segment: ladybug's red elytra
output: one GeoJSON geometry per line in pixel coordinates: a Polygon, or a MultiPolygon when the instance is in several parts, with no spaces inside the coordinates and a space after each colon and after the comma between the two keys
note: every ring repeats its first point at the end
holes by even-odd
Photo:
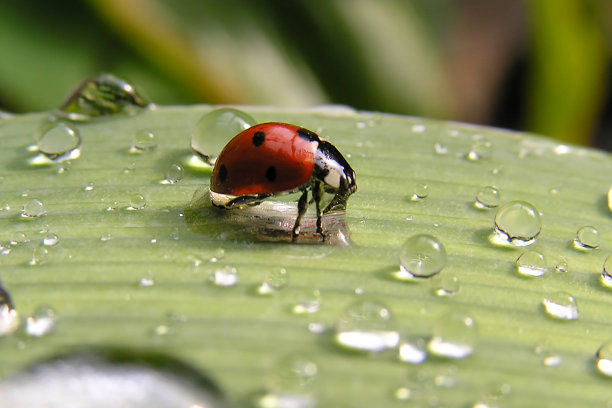
{"type": "Polygon", "coordinates": [[[316,232],[324,238],[322,227],[322,215],[333,209],[345,209],[347,198],[357,189],[355,173],[340,152],[330,143],[311,131],[295,125],[273,122],[257,124],[243,131],[234,137],[224,148],[216,160],[210,182],[211,197],[213,205],[225,208],[237,208],[249,205],[257,205],[263,200],[271,196],[296,192],[302,192],[298,202],[298,213],[292,232],[292,241],[296,240],[300,231],[300,223],[308,207],[308,192],[310,191],[316,207],[316,232]],[[333,198],[325,208],[321,208],[323,192],[333,194],[333,198]]]}

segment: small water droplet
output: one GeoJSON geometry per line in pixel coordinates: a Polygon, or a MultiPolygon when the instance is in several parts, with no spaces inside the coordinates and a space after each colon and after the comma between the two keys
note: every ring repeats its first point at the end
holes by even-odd
{"type": "Polygon", "coordinates": [[[298,315],[313,314],[318,312],[320,307],[320,294],[319,290],[314,290],[311,296],[293,306],[292,311],[294,314],[298,315]]]}
{"type": "Polygon", "coordinates": [[[426,130],[426,126],[423,124],[416,124],[411,127],[413,133],[422,133],[426,130]]]}
{"type": "Polygon", "coordinates": [[[51,233],[47,233],[43,239],[42,241],[43,245],[48,246],[55,246],[59,242],[59,238],[57,234],[51,233]]]}
{"type": "Polygon", "coordinates": [[[86,186],[84,187],[84,191],[93,191],[94,189],[94,183],[92,182],[88,182],[86,186]]]}
{"type": "Polygon", "coordinates": [[[564,155],[570,153],[571,149],[569,146],[565,145],[557,145],[554,150],[554,153],[557,155],[564,155]]]}
{"type": "Polygon", "coordinates": [[[119,203],[117,201],[113,201],[106,207],[106,211],[112,211],[116,210],[119,206],[119,203]]]}
{"type": "Polygon", "coordinates": [[[231,266],[225,266],[216,269],[212,272],[209,279],[214,285],[222,287],[228,287],[235,286],[238,282],[238,273],[236,268],[231,266]]]}
{"type": "Polygon", "coordinates": [[[179,182],[183,179],[184,175],[184,170],[182,166],[178,164],[171,164],[166,171],[165,175],[165,179],[161,181],[161,184],[175,184],[179,182]]]}
{"type": "Polygon", "coordinates": [[[211,256],[210,261],[214,263],[223,260],[225,257],[225,250],[222,248],[217,248],[214,252],[213,256],[211,256]]]}
{"type": "Polygon", "coordinates": [[[500,195],[499,191],[496,187],[492,186],[485,186],[477,193],[476,198],[474,203],[474,207],[478,209],[487,210],[499,206],[500,202],[500,195]]]}
{"type": "Polygon", "coordinates": [[[37,149],[50,160],[58,162],[75,159],[80,156],[81,137],[78,131],[69,126],[64,123],[55,121],[45,122],[39,135],[37,135],[37,149]]]}
{"type": "Polygon", "coordinates": [[[289,277],[287,272],[285,268],[281,268],[276,270],[269,272],[264,282],[257,288],[257,293],[261,295],[269,295],[281,290],[287,287],[289,282],[289,277]]]}
{"type": "Polygon", "coordinates": [[[517,271],[520,275],[524,276],[533,277],[539,277],[544,275],[547,270],[546,263],[544,255],[539,252],[535,251],[524,251],[519,257],[516,261],[516,265],[517,271]]]}
{"type": "Polygon", "coordinates": [[[600,241],[599,232],[595,227],[591,226],[582,226],[577,232],[576,238],[574,240],[573,244],[575,249],[589,251],[587,250],[598,249],[600,245],[600,241]]]}
{"type": "Polygon", "coordinates": [[[29,336],[37,337],[41,337],[48,334],[54,329],[57,319],[57,317],[54,309],[47,306],[38,306],[32,314],[30,314],[26,320],[25,331],[29,336]]]}
{"type": "Polygon", "coordinates": [[[596,365],[599,372],[604,375],[608,377],[612,377],[612,341],[607,341],[601,345],[596,354],[596,365]]]}
{"type": "Polygon", "coordinates": [[[320,334],[325,332],[326,328],[325,324],[321,322],[312,322],[308,324],[308,331],[313,334],[320,334]]]}
{"type": "Polygon", "coordinates": [[[21,231],[17,231],[15,232],[14,232],[9,242],[11,245],[15,245],[27,243],[30,241],[25,232],[21,231]]]}
{"type": "Polygon", "coordinates": [[[40,265],[46,262],[48,255],[49,251],[48,247],[43,244],[38,244],[34,249],[32,253],[32,257],[29,263],[31,265],[40,265]]]}
{"type": "Polygon", "coordinates": [[[561,273],[567,273],[568,271],[568,263],[565,261],[561,261],[557,263],[555,267],[555,271],[561,273]]]}
{"type": "Polygon", "coordinates": [[[608,208],[612,213],[612,186],[609,190],[607,196],[608,208]]]}
{"type": "Polygon", "coordinates": [[[133,194],[130,198],[130,205],[126,208],[129,210],[141,210],[145,208],[146,204],[146,200],[144,196],[142,194],[136,193],[137,194],[133,194]]]}
{"type": "Polygon", "coordinates": [[[299,354],[290,354],[281,357],[275,361],[265,379],[268,394],[264,398],[269,399],[273,397],[279,404],[278,407],[313,407],[316,405],[313,397],[311,393],[311,387],[318,374],[318,366],[312,359],[307,356],[299,354]]]}
{"type": "Polygon", "coordinates": [[[399,280],[411,280],[415,278],[429,278],[440,272],[446,264],[447,256],[444,245],[436,238],[430,235],[424,234],[418,234],[405,241],[400,250],[399,258],[400,270],[392,275],[399,280]]]}
{"type": "Polygon", "coordinates": [[[440,155],[444,155],[448,153],[448,147],[445,146],[440,143],[435,143],[434,146],[434,150],[436,154],[440,155]]]}
{"type": "Polygon", "coordinates": [[[14,308],[9,294],[1,285],[0,288],[0,338],[14,332],[19,325],[19,317],[17,312],[14,308]]]}
{"type": "Polygon", "coordinates": [[[414,188],[411,198],[412,201],[419,201],[425,199],[429,194],[429,187],[427,184],[423,183],[418,183],[414,188]]]}
{"type": "Polygon", "coordinates": [[[151,287],[155,285],[155,281],[152,276],[148,276],[140,279],[138,284],[142,287],[151,287]]]}
{"type": "Polygon", "coordinates": [[[192,150],[210,165],[214,165],[216,158],[228,141],[242,131],[256,124],[256,120],[248,114],[242,111],[231,108],[223,108],[214,110],[203,115],[197,123],[192,134],[191,143],[192,150]]]}
{"type": "Polygon", "coordinates": [[[542,364],[547,367],[556,367],[562,364],[563,360],[563,358],[558,354],[549,354],[543,357],[542,364]]]}
{"type": "Polygon", "coordinates": [[[24,203],[20,213],[21,217],[26,218],[35,218],[40,217],[46,214],[45,210],[44,205],[40,200],[33,198],[24,203]]]}
{"type": "Polygon", "coordinates": [[[79,84],[72,92],[60,108],[59,113],[71,120],[78,121],[86,121],[96,117],[120,113],[130,115],[134,115],[150,104],[133,86],[124,80],[108,73],[103,73],[86,80],[79,84]]]}
{"type": "Polygon", "coordinates": [[[485,138],[477,138],[474,142],[470,150],[467,155],[467,158],[471,161],[486,160],[491,158],[493,151],[493,147],[492,142],[485,138]]]}
{"type": "Polygon", "coordinates": [[[360,296],[364,294],[365,294],[365,290],[363,288],[359,287],[355,288],[354,291],[355,295],[360,296]]]}
{"type": "Polygon", "coordinates": [[[426,349],[427,345],[425,340],[421,338],[418,338],[413,341],[402,341],[399,347],[399,357],[400,361],[412,364],[420,364],[425,361],[427,357],[427,353],[426,349]]]}
{"type": "Polygon", "coordinates": [[[110,233],[106,233],[100,237],[100,241],[105,242],[110,241],[112,239],[112,235],[110,233]]]}
{"type": "Polygon", "coordinates": [[[335,339],[338,345],[347,349],[375,352],[379,352],[390,348],[394,348],[398,346],[400,338],[399,333],[391,328],[391,313],[389,309],[380,303],[366,299],[360,299],[347,307],[336,323],[335,332],[335,339]]]}
{"type": "Polygon", "coordinates": [[[565,320],[575,320],[579,319],[579,311],[577,303],[574,297],[569,294],[569,293],[561,291],[562,292],[556,292],[546,297],[541,301],[544,307],[547,315],[556,319],[565,320]]]}
{"type": "Polygon", "coordinates": [[[171,329],[168,325],[164,324],[163,324],[156,326],[153,330],[153,334],[157,336],[165,336],[171,333],[171,329]]]}
{"type": "Polygon", "coordinates": [[[450,274],[441,274],[434,277],[434,286],[435,284],[434,293],[438,296],[450,296],[455,295],[459,291],[460,287],[460,283],[459,279],[456,275],[450,274]]]}
{"type": "Polygon", "coordinates": [[[495,229],[491,241],[497,245],[526,246],[534,243],[541,230],[541,219],[538,210],[530,203],[523,201],[511,201],[498,209],[495,218],[495,229]]]}
{"type": "Polygon", "coordinates": [[[133,137],[132,144],[129,151],[130,153],[135,154],[151,151],[157,148],[158,142],[156,137],[154,133],[147,129],[141,129],[136,132],[133,137]]]}
{"type": "Polygon", "coordinates": [[[452,312],[441,317],[436,323],[433,329],[433,334],[428,344],[428,349],[431,353],[439,356],[457,359],[462,359],[472,354],[478,337],[477,328],[474,320],[470,316],[458,313],[452,312]]]}
{"type": "Polygon", "coordinates": [[[612,255],[608,255],[610,256],[607,256],[603,264],[601,278],[601,282],[603,286],[612,289],[612,255]]]}

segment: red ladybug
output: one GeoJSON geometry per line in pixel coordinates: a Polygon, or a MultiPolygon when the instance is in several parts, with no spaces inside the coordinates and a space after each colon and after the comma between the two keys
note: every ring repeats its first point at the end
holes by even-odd
{"type": "Polygon", "coordinates": [[[248,205],[257,205],[263,200],[271,196],[302,191],[298,203],[298,214],[292,232],[292,239],[295,240],[299,234],[301,220],[307,210],[309,190],[316,207],[317,216],[316,225],[316,232],[324,237],[321,224],[322,215],[333,209],[345,208],[347,198],[357,190],[355,173],[343,156],[333,145],[309,130],[290,124],[271,122],[256,125],[239,133],[226,145],[216,160],[210,183],[211,196],[213,205],[225,208],[238,208],[248,205]],[[325,209],[321,209],[322,196],[324,192],[334,195],[325,209]]]}

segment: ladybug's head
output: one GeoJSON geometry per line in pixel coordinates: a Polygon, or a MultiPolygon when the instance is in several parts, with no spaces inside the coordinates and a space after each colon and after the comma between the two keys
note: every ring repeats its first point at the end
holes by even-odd
{"type": "Polygon", "coordinates": [[[357,190],[355,172],[335,146],[322,139],[319,143],[315,159],[314,177],[322,181],[325,185],[325,190],[330,191],[342,196],[347,197],[357,190]]]}

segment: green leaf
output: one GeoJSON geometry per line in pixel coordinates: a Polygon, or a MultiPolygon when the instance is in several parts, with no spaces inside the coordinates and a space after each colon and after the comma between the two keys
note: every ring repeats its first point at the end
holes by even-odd
{"type": "Polygon", "coordinates": [[[8,377],[39,360],[83,346],[118,346],[168,353],[209,374],[236,405],[247,405],[253,395],[267,388],[280,358],[303,354],[316,363],[318,372],[309,388],[319,406],[406,406],[471,406],[479,401],[501,406],[575,407],[602,406],[610,402],[610,379],[597,372],[594,355],[602,343],[610,339],[612,293],[598,282],[604,260],[612,251],[612,217],[606,200],[612,172],[610,155],[594,150],[561,145],[551,140],[535,136],[459,124],[333,108],[299,110],[244,107],[257,121],[286,121],[315,130],[344,153],[357,174],[358,191],[348,201],[347,218],[352,243],[348,247],[262,242],[253,236],[237,233],[225,213],[208,207],[190,214],[192,196],[206,190],[211,170],[190,166],[189,136],[199,117],[213,108],[209,106],[158,107],[133,117],[117,116],[74,125],[82,137],[81,156],[69,164],[32,165],[33,152],[28,149],[46,114],[29,114],[0,119],[0,257],[0,278],[23,320],[40,305],[50,305],[59,316],[54,332],[36,339],[21,330],[0,339],[0,376],[8,377]],[[363,298],[388,306],[394,327],[404,339],[429,339],[443,317],[452,312],[471,317],[479,332],[472,355],[458,361],[430,355],[421,366],[400,362],[395,349],[379,353],[348,353],[335,343],[333,327],[347,306],[363,298]],[[472,205],[480,188],[491,185],[499,189],[502,204],[515,200],[528,201],[541,212],[542,232],[529,248],[499,247],[490,242],[495,210],[478,210],[472,205]],[[417,233],[431,234],[443,243],[449,258],[438,277],[410,282],[393,280],[402,243],[417,233]],[[542,299],[561,290],[576,298],[581,318],[573,321],[558,321],[545,314],[542,299]],[[544,253],[547,271],[543,277],[530,279],[517,275],[515,261],[525,249],[544,253]],[[579,227],[598,227],[600,248],[580,252],[572,244],[579,227]],[[257,295],[257,286],[283,267],[290,278],[287,287],[268,296],[257,295]],[[239,281],[234,287],[218,287],[209,282],[209,273],[226,266],[237,268],[239,281]],[[145,128],[154,133],[158,148],[138,154],[129,153],[134,135],[145,128]],[[46,215],[32,218],[20,217],[21,208],[34,198],[43,203],[46,215]],[[298,316],[291,311],[296,304],[315,298],[319,291],[320,311],[298,316]],[[176,184],[160,184],[172,163],[185,166],[184,178],[176,184]],[[437,296],[436,290],[454,275],[459,280],[459,290],[451,296],[437,296]],[[426,199],[410,199],[419,183],[429,186],[426,199]],[[49,234],[57,234],[58,244],[40,249],[42,239],[49,234]],[[140,211],[127,209],[140,193],[147,203],[140,211]],[[566,261],[568,273],[555,272],[554,266],[566,261]],[[153,286],[138,285],[142,278],[153,279],[153,286]],[[549,366],[555,355],[563,359],[559,366],[549,366]]]}

